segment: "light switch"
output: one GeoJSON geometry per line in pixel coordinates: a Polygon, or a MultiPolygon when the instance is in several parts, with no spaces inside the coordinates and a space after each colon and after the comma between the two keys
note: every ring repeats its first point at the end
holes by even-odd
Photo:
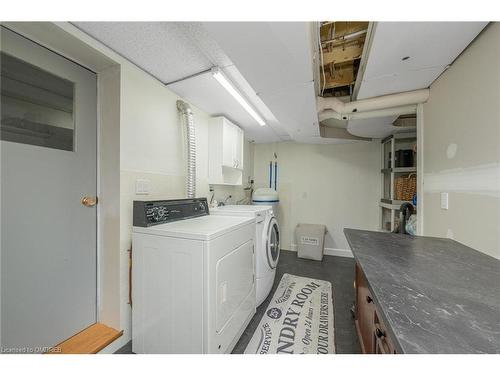
{"type": "Polygon", "coordinates": [[[441,209],[448,210],[449,204],[448,193],[446,192],[441,192],[441,209]]]}
{"type": "Polygon", "coordinates": [[[137,179],[136,182],[136,194],[139,195],[148,195],[150,192],[150,181],[145,179],[137,179]]]}

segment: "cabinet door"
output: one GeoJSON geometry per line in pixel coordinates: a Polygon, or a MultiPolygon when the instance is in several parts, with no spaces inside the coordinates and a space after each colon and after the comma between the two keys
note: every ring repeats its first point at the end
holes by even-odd
{"type": "Polygon", "coordinates": [[[375,351],[373,335],[375,330],[375,307],[365,278],[361,270],[357,264],[356,267],[356,326],[363,353],[374,353],[375,351]]]}
{"type": "Polygon", "coordinates": [[[236,167],[236,168],[241,169],[243,169],[244,165],[243,164],[243,142],[244,138],[243,135],[243,130],[236,126],[235,127],[235,133],[234,152],[234,156],[236,167]]]}
{"type": "Polygon", "coordinates": [[[224,119],[223,124],[223,138],[222,142],[223,152],[223,161],[222,159],[223,166],[234,168],[235,166],[235,160],[234,156],[235,150],[236,134],[235,125],[224,119]]]}

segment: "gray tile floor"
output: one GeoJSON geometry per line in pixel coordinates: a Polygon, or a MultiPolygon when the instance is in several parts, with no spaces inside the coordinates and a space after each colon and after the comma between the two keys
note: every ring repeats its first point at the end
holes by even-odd
{"type": "Polygon", "coordinates": [[[330,281],[333,287],[335,335],[336,352],[340,354],[345,354],[360,353],[360,348],[355,329],[354,322],[350,311],[354,298],[353,279],[354,281],[354,259],[350,258],[330,256],[324,256],[322,262],[297,258],[296,252],[286,251],[281,251],[275,281],[271,292],[268,297],[258,308],[256,313],[233,350],[233,354],[239,354],[243,353],[262,317],[284,273],[293,274],[299,276],[308,277],[330,281]]]}
{"type": "MultiPolygon", "coordinates": [[[[322,262],[308,260],[297,258],[296,252],[282,251],[280,255],[276,278],[271,292],[267,299],[259,307],[256,313],[233,350],[233,354],[239,354],[243,353],[264,313],[269,302],[283,274],[288,273],[300,276],[315,278],[330,281],[333,288],[335,332],[336,353],[345,354],[360,353],[360,348],[350,310],[354,299],[354,291],[353,287],[354,273],[354,260],[350,258],[330,256],[325,256],[322,262]]],[[[119,354],[131,354],[131,341],[115,353],[119,354]]]]}

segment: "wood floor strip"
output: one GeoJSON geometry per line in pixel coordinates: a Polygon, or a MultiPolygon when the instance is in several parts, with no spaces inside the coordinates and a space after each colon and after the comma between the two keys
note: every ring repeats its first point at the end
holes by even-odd
{"type": "Polygon", "coordinates": [[[118,331],[103,324],[99,323],[95,323],[82,331],[62,342],[54,346],[47,354],[93,354],[97,353],[123,334],[123,331],[118,331]]]}

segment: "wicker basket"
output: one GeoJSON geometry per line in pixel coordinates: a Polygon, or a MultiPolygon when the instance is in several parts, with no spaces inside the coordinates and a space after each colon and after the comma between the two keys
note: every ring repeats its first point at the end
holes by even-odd
{"type": "Polygon", "coordinates": [[[406,177],[397,177],[395,180],[395,200],[411,201],[416,193],[417,178],[415,174],[411,173],[406,177]]]}

